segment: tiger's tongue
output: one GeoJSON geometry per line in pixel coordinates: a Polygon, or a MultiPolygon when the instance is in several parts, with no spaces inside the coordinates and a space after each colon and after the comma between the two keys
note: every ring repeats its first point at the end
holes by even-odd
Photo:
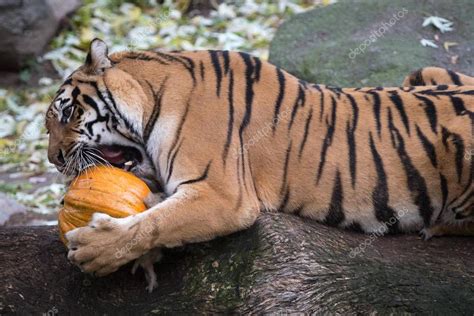
{"type": "Polygon", "coordinates": [[[113,164],[122,164],[126,162],[126,159],[123,151],[119,149],[109,148],[102,148],[101,151],[104,158],[108,161],[113,164]]]}

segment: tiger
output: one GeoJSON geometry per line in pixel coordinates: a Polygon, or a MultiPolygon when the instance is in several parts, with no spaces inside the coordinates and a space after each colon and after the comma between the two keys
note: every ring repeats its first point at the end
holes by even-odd
{"type": "Polygon", "coordinates": [[[473,151],[474,85],[440,85],[396,87],[339,88],[306,82],[267,62],[246,53],[213,50],[203,51],[126,51],[109,54],[106,43],[95,38],[90,45],[85,63],[72,73],[60,87],[46,114],[46,127],[49,134],[48,159],[65,175],[76,175],[90,163],[111,165],[128,170],[164,192],[165,198],[142,213],[125,218],[115,218],[96,212],[88,226],[67,232],[69,260],[83,271],[98,276],[110,274],[134,259],[142,260],[151,251],[205,241],[245,229],[253,225],[261,212],[279,211],[313,219],[330,226],[368,233],[389,234],[421,232],[426,240],[437,234],[436,227],[449,227],[449,234],[474,235],[474,160],[466,156],[473,151]]]}
{"type": "Polygon", "coordinates": [[[412,73],[406,77],[403,81],[403,86],[413,86],[436,85],[463,85],[474,86],[474,78],[460,73],[455,72],[451,70],[438,67],[427,67],[416,70],[412,73]]]}

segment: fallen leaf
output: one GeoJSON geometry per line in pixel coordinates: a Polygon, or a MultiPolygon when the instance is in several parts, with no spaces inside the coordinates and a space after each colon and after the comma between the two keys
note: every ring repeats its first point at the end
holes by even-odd
{"type": "Polygon", "coordinates": [[[15,133],[16,129],[16,122],[14,118],[10,115],[6,114],[2,114],[1,116],[0,114],[0,138],[13,135],[15,133]]]}
{"type": "Polygon", "coordinates": [[[422,26],[425,27],[429,25],[433,25],[435,27],[443,33],[445,32],[452,31],[453,22],[450,21],[444,18],[443,18],[436,16],[432,16],[425,18],[423,23],[422,26]]]}
{"type": "Polygon", "coordinates": [[[437,46],[432,40],[424,39],[422,39],[420,42],[422,46],[427,47],[429,47],[438,48],[438,44],[437,46]]]}
{"type": "Polygon", "coordinates": [[[449,52],[450,47],[460,45],[456,42],[451,42],[447,41],[445,42],[444,42],[443,46],[446,51],[449,52]]]}

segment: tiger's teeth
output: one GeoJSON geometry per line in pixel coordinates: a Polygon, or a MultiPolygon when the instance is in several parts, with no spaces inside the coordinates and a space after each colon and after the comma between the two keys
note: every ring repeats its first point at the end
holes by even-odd
{"type": "Polygon", "coordinates": [[[128,161],[124,163],[124,165],[123,169],[126,171],[130,171],[132,168],[134,164],[134,162],[132,161],[128,161]]]}

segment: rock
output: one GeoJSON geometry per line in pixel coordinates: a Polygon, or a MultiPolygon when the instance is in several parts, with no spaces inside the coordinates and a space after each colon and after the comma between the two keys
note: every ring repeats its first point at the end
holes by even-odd
{"type": "Polygon", "coordinates": [[[374,235],[365,235],[324,226],[313,221],[282,213],[263,213],[254,226],[247,230],[211,241],[166,251],[163,261],[155,265],[159,286],[151,295],[145,291],[145,279],[142,273],[132,277],[129,265],[106,278],[96,278],[83,274],[67,261],[65,247],[58,239],[58,229],[49,227],[0,228],[0,314],[14,313],[19,315],[42,314],[52,311],[56,314],[102,315],[183,314],[246,314],[283,313],[305,312],[319,314],[369,314],[373,315],[406,314],[474,315],[474,238],[438,238],[426,243],[413,235],[401,235],[379,238],[374,235]]]}
{"type": "Polygon", "coordinates": [[[0,193],[0,226],[4,225],[10,218],[13,214],[17,214],[24,213],[27,211],[26,207],[16,201],[5,194],[1,192],[0,193]]]}
{"type": "Polygon", "coordinates": [[[65,16],[75,10],[80,5],[80,0],[0,0],[0,70],[7,71],[16,71],[26,64],[29,59],[33,58],[43,51],[43,50],[57,31],[61,21],[65,16]]]}
{"type": "Polygon", "coordinates": [[[271,45],[269,58],[271,62],[297,76],[311,82],[350,87],[357,86],[400,86],[405,75],[419,68],[431,65],[445,67],[474,76],[474,56],[473,52],[474,26],[472,22],[472,13],[474,9],[474,2],[470,0],[447,1],[441,0],[412,1],[402,0],[390,0],[372,1],[362,0],[360,1],[343,1],[324,7],[315,9],[292,17],[279,28],[271,45]],[[454,31],[443,33],[435,30],[432,26],[422,27],[423,20],[428,14],[437,15],[454,22],[454,31]],[[424,47],[419,43],[422,38],[433,40],[437,43],[438,48],[424,47]],[[452,46],[448,53],[443,47],[444,42],[457,42],[459,46],[452,46]],[[450,62],[458,56],[456,65],[450,62]],[[434,40],[436,33],[441,41],[434,40]]]}

